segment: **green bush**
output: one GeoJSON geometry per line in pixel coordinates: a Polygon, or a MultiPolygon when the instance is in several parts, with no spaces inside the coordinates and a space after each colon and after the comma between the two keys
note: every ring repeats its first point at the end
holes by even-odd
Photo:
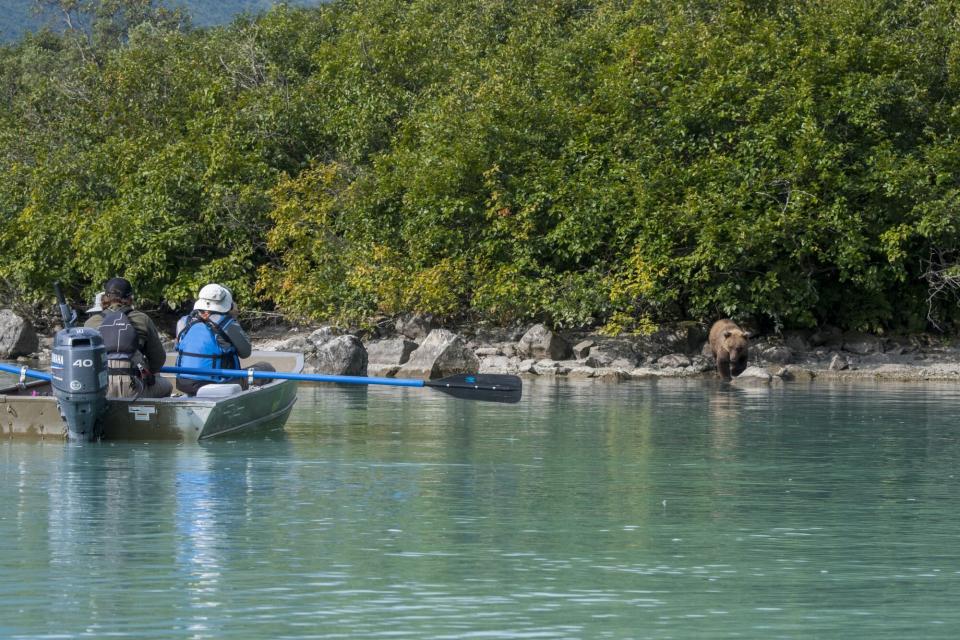
{"type": "Polygon", "coordinates": [[[75,34],[40,33],[0,52],[0,296],[41,310],[55,277],[87,297],[111,274],[128,274],[147,302],[181,305],[210,279],[230,285],[244,304],[274,307],[298,317],[352,322],[411,310],[448,318],[542,319],[560,326],[604,326],[609,331],[646,331],[670,319],[754,316],[779,328],[834,323],[845,328],[914,330],[953,326],[958,316],[954,291],[936,285],[960,257],[960,150],[960,43],[958,7],[947,0],[866,3],[856,0],[666,2],[662,0],[536,0],[524,3],[485,0],[342,0],[309,10],[279,9],[212,30],[177,30],[158,17],[99,31],[119,35],[78,48],[75,34]]]}

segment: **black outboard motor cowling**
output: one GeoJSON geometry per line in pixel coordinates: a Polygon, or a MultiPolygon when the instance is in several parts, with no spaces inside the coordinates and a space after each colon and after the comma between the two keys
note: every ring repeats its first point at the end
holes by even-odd
{"type": "Polygon", "coordinates": [[[56,334],[51,356],[52,385],[61,415],[67,422],[69,439],[92,441],[99,439],[101,432],[101,419],[108,405],[106,398],[108,378],[103,340],[98,331],[88,328],[79,327],[61,330],[56,334]]]}

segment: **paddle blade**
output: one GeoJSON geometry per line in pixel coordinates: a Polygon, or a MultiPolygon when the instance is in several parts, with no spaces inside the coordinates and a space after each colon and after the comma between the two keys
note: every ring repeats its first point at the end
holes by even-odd
{"type": "Polygon", "coordinates": [[[484,401],[508,403],[515,403],[520,401],[522,394],[522,383],[519,377],[511,375],[487,374],[459,374],[441,379],[424,381],[424,386],[431,387],[458,398],[484,401]]]}

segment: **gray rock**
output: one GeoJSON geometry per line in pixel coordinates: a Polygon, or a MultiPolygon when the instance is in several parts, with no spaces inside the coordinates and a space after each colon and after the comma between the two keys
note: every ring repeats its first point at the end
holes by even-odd
{"type": "Polygon", "coordinates": [[[736,376],[735,380],[742,381],[770,382],[772,378],[771,374],[762,367],[754,366],[748,366],[740,375],[736,376]]]}
{"type": "Polygon", "coordinates": [[[306,356],[307,363],[315,372],[336,375],[349,375],[366,376],[368,371],[368,359],[366,350],[358,337],[351,335],[343,335],[332,339],[318,346],[315,352],[306,356]]]}
{"type": "Polygon", "coordinates": [[[618,382],[628,380],[632,377],[630,373],[621,369],[611,368],[602,368],[595,370],[594,378],[608,382],[618,382]]]}
{"type": "Polygon", "coordinates": [[[19,356],[27,356],[37,351],[39,347],[39,339],[32,325],[9,309],[1,309],[0,314],[0,358],[15,358],[19,356]]]}
{"type": "Polygon", "coordinates": [[[411,339],[416,340],[424,338],[439,326],[435,318],[429,314],[409,314],[399,317],[395,322],[396,330],[401,334],[411,339]]]}
{"type": "Polygon", "coordinates": [[[591,347],[589,354],[583,360],[583,364],[597,368],[616,366],[630,370],[637,365],[638,355],[633,345],[629,342],[621,340],[604,340],[591,347]]]}
{"type": "Polygon", "coordinates": [[[550,330],[544,324],[537,324],[530,328],[523,336],[517,344],[517,350],[520,355],[538,359],[565,360],[571,355],[571,349],[569,343],[564,339],[550,330]]]}
{"type": "Polygon", "coordinates": [[[842,349],[847,352],[862,355],[877,353],[882,353],[883,349],[882,342],[878,337],[869,334],[857,333],[851,333],[844,336],[842,345],[842,349]]]}
{"type": "Polygon", "coordinates": [[[573,356],[578,360],[583,360],[589,355],[590,349],[596,344],[591,340],[584,340],[573,346],[573,356]]]}
{"type": "Polygon", "coordinates": [[[336,330],[332,327],[328,326],[324,326],[315,330],[307,337],[307,341],[315,347],[317,347],[331,340],[337,336],[336,330]]]}
{"type": "Polygon", "coordinates": [[[836,353],[831,360],[828,369],[836,371],[845,370],[849,368],[849,362],[842,356],[836,353]]]}
{"type": "Polygon", "coordinates": [[[474,352],[468,348],[462,337],[448,330],[435,328],[423,341],[401,368],[397,375],[403,377],[434,379],[461,373],[478,373],[480,361],[474,352]]]}
{"type": "Polygon", "coordinates": [[[418,345],[414,342],[405,338],[393,338],[371,342],[366,345],[368,360],[369,364],[388,365],[403,365],[408,361],[411,353],[417,349],[418,345]]]}
{"type": "Polygon", "coordinates": [[[502,355],[499,348],[495,347],[482,347],[475,349],[476,355],[480,358],[488,357],[493,356],[502,355]]]}
{"type": "Polygon", "coordinates": [[[919,345],[914,341],[907,337],[903,336],[890,336],[884,342],[884,351],[892,353],[895,355],[901,355],[917,353],[919,349],[919,345]]]}
{"type": "Polygon", "coordinates": [[[660,357],[656,362],[657,365],[664,368],[683,368],[688,367],[692,364],[690,358],[683,354],[677,353],[670,354],[660,357]]]}
{"type": "Polygon", "coordinates": [[[484,357],[480,359],[479,369],[479,373],[489,373],[493,374],[508,373],[516,369],[516,362],[507,356],[497,355],[492,356],[484,357]]]}
{"type": "Polygon", "coordinates": [[[272,350],[288,352],[298,352],[303,353],[314,349],[315,345],[305,336],[294,336],[276,344],[272,350]]]}
{"type": "Polygon", "coordinates": [[[691,358],[690,370],[695,373],[701,373],[713,370],[715,366],[713,359],[698,355],[691,358]]]}
{"type": "Polygon", "coordinates": [[[525,327],[518,324],[507,327],[491,326],[482,323],[475,327],[475,331],[474,338],[482,344],[515,343],[520,339],[525,332],[525,327]]]}
{"type": "Polygon", "coordinates": [[[833,357],[834,353],[830,349],[826,347],[817,347],[812,350],[810,354],[812,357],[818,360],[827,360],[833,357]]]}
{"type": "Polygon", "coordinates": [[[395,377],[400,368],[400,365],[381,364],[373,363],[368,363],[367,372],[367,376],[382,377],[395,377]]]}
{"type": "Polygon", "coordinates": [[[534,367],[537,361],[533,359],[524,359],[519,361],[517,365],[517,373],[535,373],[534,367]]]}
{"type": "Polygon", "coordinates": [[[569,371],[569,367],[553,360],[542,360],[533,365],[533,369],[536,374],[545,376],[554,375],[564,375],[569,371]]]}
{"type": "Polygon", "coordinates": [[[778,364],[788,364],[792,362],[794,357],[792,350],[788,347],[784,345],[769,345],[759,350],[759,356],[762,361],[778,364]]]}
{"type": "Polygon", "coordinates": [[[815,373],[808,369],[794,365],[788,365],[778,370],[776,375],[784,380],[805,381],[809,381],[815,378],[815,373]]]}
{"type": "Polygon", "coordinates": [[[638,367],[629,371],[629,377],[632,379],[640,379],[657,378],[662,377],[663,374],[661,370],[652,369],[648,367],[638,367]]]}

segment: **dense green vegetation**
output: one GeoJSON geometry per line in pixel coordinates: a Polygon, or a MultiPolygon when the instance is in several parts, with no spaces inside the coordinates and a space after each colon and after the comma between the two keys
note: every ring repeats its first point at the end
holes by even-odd
{"type": "Polygon", "coordinates": [[[532,0],[344,0],[313,9],[278,8],[258,19],[207,30],[184,30],[155,15],[121,27],[127,37],[96,40],[72,33],[36,36],[0,52],[0,296],[41,310],[56,277],[88,297],[107,276],[125,273],[148,301],[179,304],[210,279],[230,285],[244,303],[317,319],[352,321],[406,311],[507,321],[538,316],[561,326],[604,325],[611,331],[641,329],[673,319],[753,316],[778,327],[834,323],[846,328],[913,330],[952,325],[958,311],[952,287],[960,258],[960,10],[953,0],[870,2],[863,0],[532,0]]]}

